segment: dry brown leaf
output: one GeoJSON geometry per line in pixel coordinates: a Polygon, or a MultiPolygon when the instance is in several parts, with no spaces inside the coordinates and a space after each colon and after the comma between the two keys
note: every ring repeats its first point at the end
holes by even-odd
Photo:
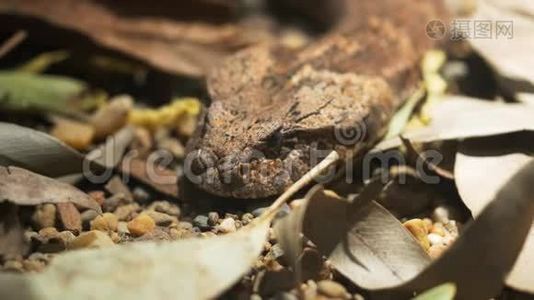
{"type": "Polygon", "coordinates": [[[72,186],[44,176],[16,167],[4,167],[0,166],[0,202],[7,201],[19,205],[36,205],[46,203],[58,203],[71,202],[77,205],[95,210],[101,213],[101,207],[91,197],[72,186]]]}
{"type": "MultiPolygon", "coordinates": [[[[469,140],[461,143],[456,159],[455,171],[458,190],[465,204],[472,212],[475,220],[497,194],[499,190],[510,180],[515,173],[534,160],[534,135],[530,133],[519,133],[499,137],[469,140]],[[480,188],[482,182],[484,187],[480,188]]],[[[508,285],[515,289],[534,293],[534,281],[531,276],[534,272],[534,228],[532,228],[521,253],[506,281],[508,285]]]]}
{"type": "Polygon", "coordinates": [[[376,296],[389,297],[403,293],[406,297],[415,292],[421,292],[444,282],[454,282],[457,287],[457,294],[455,299],[488,299],[496,296],[501,290],[506,276],[513,266],[527,237],[534,215],[534,186],[531,182],[534,178],[534,162],[530,162],[510,179],[480,214],[477,219],[467,226],[463,233],[447,251],[414,279],[400,286],[380,291],[376,296]]]}
{"type": "Polygon", "coordinates": [[[416,276],[430,261],[429,257],[406,230],[398,220],[378,204],[372,201],[379,191],[378,187],[384,186],[377,180],[351,204],[319,186],[311,190],[307,195],[301,209],[291,213],[286,221],[277,225],[277,237],[282,237],[281,244],[285,251],[290,252],[292,260],[296,257],[295,253],[301,249],[298,241],[298,227],[302,227],[303,234],[314,243],[322,254],[328,256],[332,265],[341,273],[363,288],[373,290],[398,285],[416,276]]]}
{"type": "Polygon", "coordinates": [[[531,1],[517,0],[509,0],[505,1],[491,0],[482,0],[477,2],[477,9],[475,14],[473,15],[472,20],[478,21],[482,20],[491,22],[494,27],[492,31],[492,38],[474,38],[468,39],[469,43],[494,67],[500,77],[502,86],[508,89],[520,99],[534,97],[534,57],[532,54],[532,42],[534,39],[534,6],[531,1]],[[526,95],[521,95],[522,91],[526,95]]]}
{"type": "MultiPolygon", "coordinates": [[[[238,48],[250,44],[258,38],[258,34],[249,34],[254,31],[245,26],[212,24],[197,22],[187,22],[178,20],[194,17],[188,10],[197,9],[192,13],[206,14],[207,10],[198,3],[211,3],[211,6],[220,6],[224,3],[232,3],[232,1],[185,1],[166,1],[149,8],[139,9],[132,14],[133,7],[130,2],[126,3],[111,1],[81,0],[57,0],[52,2],[44,0],[29,0],[18,2],[0,2],[0,13],[7,15],[16,15],[39,18],[55,26],[80,33],[88,37],[103,47],[121,52],[169,73],[200,77],[224,56],[238,48]],[[161,11],[155,15],[150,15],[150,10],[155,8],[161,11]]],[[[29,32],[30,36],[39,38],[41,29],[29,32]]],[[[19,21],[6,24],[19,27],[25,24],[19,21]]],[[[236,1],[231,5],[236,7],[236,1]]]]}
{"type": "MultiPolygon", "coordinates": [[[[492,102],[465,97],[457,96],[448,96],[446,100],[441,102],[430,108],[430,112],[431,122],[429,126],[409,131],[403,134],[403,137],[414,143],[425,143],[434,141],[451,140],[498,135],[513,132],[534,130],[534,122],[531,121],[534,114],[534,105],[520,104],[508,104],[492,102]]],[[[397,137],[382,142],[374,148],[374,151],[378,151],[390,149],[402,145],[402,141],[397,137]]]]}

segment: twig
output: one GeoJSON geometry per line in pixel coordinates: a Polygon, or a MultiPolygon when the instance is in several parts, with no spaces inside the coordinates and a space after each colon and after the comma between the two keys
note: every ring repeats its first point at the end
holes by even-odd
{"type": "Polygon", "coordinates": [[[0,58],[4,57],[7,54],[20,44],[20,43],[26,39],[27,35],[26,31],[22,30],[19,30],[14,34],[0,46],[0,58]]]}
{"type": "Polygon", "coordinates": [[[283,204],[289,200],[291,196],[307,185],[313,180],[322,172],[339,160],[339,155],[336,151],[332,151],[326,158],[313,168],[290,187],[273,203],[271,205],[262,215],[260,219],[268,218],[272,217],[283,204]]]}

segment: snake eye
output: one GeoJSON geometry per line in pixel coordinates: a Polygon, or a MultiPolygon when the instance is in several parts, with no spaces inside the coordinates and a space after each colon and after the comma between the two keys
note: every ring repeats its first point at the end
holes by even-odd
{"type": "Polygon", "coordinates": [[[212,152],[200,149],[195,152],[193,158],[191,162],[191,170],[192,170],[194,174],[201,174],[205,172],[208,168],[213,167],[216,163],[216,158],[214,154],[212,152]]]}
{"type": "Polygon", "coordinates": [[[280,130],[276,130],[265,139],[264,141],[266,144],[268,146],[272,148],[277,148],[281,146],[282,144],[283,139],[283,135],[281,131],[280,130]]]}

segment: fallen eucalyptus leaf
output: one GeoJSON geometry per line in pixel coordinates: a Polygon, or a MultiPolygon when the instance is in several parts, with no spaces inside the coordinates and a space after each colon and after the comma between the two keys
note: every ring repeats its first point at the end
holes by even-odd
{"type": "Polygon", "coordinates": [[[49,112],[53,112],[70,115],[76,114],[72,112],[81,110],[73,100],[83,92],[86,88],[85,83],[74,79],[60,76],[50,75],[41,75],[24,72],[8,71],[0,71],[0,106],[6,108],[14,110],[35,110],[49,112]]]}
{"type": "Polygon", "coordinates": [[[436,287],[429,289],[431,290],[426,291],[423,293],[412,299],[415,300],[453,300],[456,293],[456,286],[452,283],[446,283],[436,287]]]}
{"type": "Polygon", "coordinates": [[[519,82],[522,82],[521,86],[525,86],[530,94],[534,94],[534,59],[532,55],[532,41],[534,38],[534,6],[529,1],[515,0],[501,1],[491,0],[478,1],[476,13],[473,15],[472,20],[484,20],[495,26],[495,29],[491,31],[493,38],[476,38],[468,39],[469,43],[495,68],[500,77],[505,77],[509,80],[501,80],[501,85],[510,89],[514,93],[523,91],[516,86],[510,85],[510,80],[519,82]]]}
{"type": "Polygon", "coordinates": [[[41,132],[28,128],[13,124],[0,122],[0,165],[7,166],[18,166],[37,173],[53,177],[56,177],[78,173],[81,173],[83,165],[83,156],[78,152],[51,136],[41,132]]]}
{"type": "MultiPolygon", "coordinates": [[[[349,278],[360,287],[373,290],[399,284],[416,276],[431,260],[428,256],[397,219],[372,200],[377,193],[373,192],[363,192],[364,196],[356,197],[352,204],[329,191],[324,191],[321,186],[317,186],[306,195],[302,208],[289,214],[286,221],[279,224],[277,230],[278,236],[282,236],[281,244],[285,252],[294,253],[299,250],[300,244],[295,243],[297,231],[301,226],[304,235],[314,243],[322,254],[328,256],[331,263],[339,272],[349,278]]],[[[374,184],[372,190],[378,186],[383,186],[374,184]]],[[[296,259],[293,253],[291,259],[296,259]]]]}
{"type": "MultiPolygon", "coordinates": [[[[468,140],[460,144],[459,152],[457,153],[455,167],[456,183],[460,195],[465,204],[471,211],[476,219],[504,185],[509,181],[515,173],[534,159],[534,133],[517,133],[498,137],[468,140]],[[479,185],[484,181],[484,189],[479,185]]],[[[508,285],[515,289],[534,293],[534,283],[532,276],[534,269],[534,228],[531,228],[529,236],[518,259],[506,281],[508,285]]]]}
{"type": "MultiPolygon", "coordinates": [[[[460,139],[489,136],[521,131],[530,131],[534,130],[534,122],[531,121],[534,114],[534,105],[520,104],[507,104],[491,102],[458,96],[449,96],[446,100],[441,102],[430,108],[430,114],[431,122],[429,126],[409,131],[403,134],[403,137],[415,143],[425,143],[435,141],[460,139]]],[[[373,149],[373,151],[382,151],[400,146],[402,143],[401,139],[397,137],[382,142],[373,149]]]]}
{"type": "Polygon", "coordinates": [[[0,202],[8,201],[18,205],[36,205],[46,203],[56,203],[71,202],[83,207],[92,209],[98,212],[101,212],[100,206],[91,197],[72,186],[44,176],[16,167],[4,167],[0,166],[0,202]]]}
{"type": "Polygon", "coordinates": [[[231,286],[243,275],[247,272],[261,251],[269,229],[270,219],[266,218],[234,233],[207,239],[196,238],[167,243],[143,242],[94,250],[90,249],[68,252],[58,255],[43,273],[29,275],[0,273],[0,298],[25,300],[80,299],[207,299],[216,297],[231,286]]]}
{"type": "Polygon", "coordinates": [[[475,221],[467,225],[463,233],[441,257],[435,261],[413,279],[400,286],[378,291],[376,296],[387,298],[393,295],[398,296],[402,293],[407,296],[414,292],[420,292],[445,282],[454,282],[457,287],[456,299],[488,299],[496,296],[501,290],[506,276],[513,266],[521,250],[530,229],[534,215],[534,186],[531,182],[534,178],[534,162],[530,162],[511,178],[499,191],[492,202],[486,206],[475,221]]]}

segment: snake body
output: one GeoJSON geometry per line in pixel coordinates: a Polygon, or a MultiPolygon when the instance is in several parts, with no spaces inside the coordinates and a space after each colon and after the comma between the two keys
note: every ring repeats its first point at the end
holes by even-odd
{"type": "Polygon", "coordinates": [[[316,154],[336,150],[345,158],[360,154],[374,145],[383,135],[390,119],[396,110],[415,90],[420,82],[419,62],[424,52],[434,47],[436,42],[425,35],[425,23],[435,19],[444,19],[445,13],[440,1],[418,0],[345,0],[343,17],[328,33],[302,48],[292,49],[279,44],[259,45],[243,50],[229,57],[212,71],[207,79],[207,87],[212,101],[194,139],[187,145],[191,155],[191,170],[197,177],[197,184],[201,189],[220,196],[240,198],[263,198],[281,193],[317,163],[316,154]]]}

